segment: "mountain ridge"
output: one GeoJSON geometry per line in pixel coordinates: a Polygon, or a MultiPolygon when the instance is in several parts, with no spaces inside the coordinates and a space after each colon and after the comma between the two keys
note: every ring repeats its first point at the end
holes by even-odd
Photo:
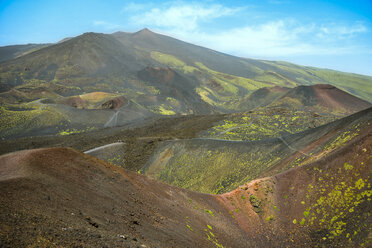
{"type": "MultiPolygon", "coordinates": [[[[323,71],[314,73],[313,67],[307,67],[299,66],[285,62],[273,61],[255,60],[237,57],[217,52],[213,50],[185,42],[163,35],[157,34],[149,30],[144,29],[134,33],[117,32],[112,34],[102,34],[90,32],[73,38],[67,41],[58,44],[62,44],[71,40],[81,39],[85,36],[90,36],[113,37],[124,45],[132,47],[132,49],[135,42],[134,50],[141,49],[137,52],[149,52],[153,50],[171,54],[190,66],[194,66],[193,62],[200,62],[204,65],[212,70],[236,76],[251,78],[257,77],[262,78],[257,80],[267,80],[271,77],[272,79],[281,80],[282,84],[286,82],[282,80],[295,80],[297,84],[313,84],[311,80],[312,74],[318,76],[318,83],[327,83],[327,81],[321,73],[339,73],[341,72],[324,70],[323,71]],[[296,76],[302,81],[296,80],[296,76]],[[284,76],[289,79],[280,78],[284,76]],[[299,68],[302,72],[297,71],[299,68]]],[[[356,77],[369,78],[371,77],[355,74],[356,77]]],[[[342,89],[350,91],[342,82],[342,89]]],[[[148,60],[143,66],[149,66],[148,60]]],[[[337,86],[336,81],[332,84],[337,86]]],[[[125,50],[129,50],[127,47],[125,50]]]]}
{"type": "Polygon", "coordinates": [[[118,32],[111,34],[88,32],[44,47],[32,46],[5,48],[7,58],[15,58],[0,63],[0,247],[212,247],[362,247],[371,242],[371,229],[372,103],[372,77],[296,65],[281,61],[267,61],[236,57],[156,33],[146,28],[133,33],[118,32]]]}
{"type": "MultiPolygon", "coordinates": [[[[263,100],[256,91],[265,87],[295,88],[301,85],[330,84],[340,89],[363,99],[372,100],[372,77],[367,77],[294,65],[289,63],[247,59],[231,56],[185,42],[144,29],[135,33],[123,33],[105,34],[89,32],[0,64],[0,92],[1,113],[8,118],[5,125],[0,131],[5,138],[10,137],[20,131],[25,133],[38,133],[37,129],[57,133],[66,133],[66,129],[81,132],[95,128],[102,128],[107,122],[106,117],[114,118],[122,112],[131,113],[127,119],[121,113],[117,126],[152,116],[226,113],[246,112],[258,107],[257,102],[262,106],[270,105],[281,93],[274,90],[263,100]],[[124,107],[115,108],[116,113],[108,109],[95,111],[97,123],[85,122],[79,117],[88,114],[87,110],[70,108],[59,104],[66,97],[75,97],[89,93],[100,96],[94,92],[103,92],[125,98],[136,106],[136,110],[124,107]],[[25,119],[26,127],[19,130],[19,116],[25,119]],[[47,121],[48,127],[44,126],[45,118],[56,121],[47,121]],[[36,120],[39,124],[35,127],[30,120],[36,120]],[[250,98],[252,93],[258,94],[256,98],[250,98]],[[140,111],[136,118],[132,111],[140,111]]],[[[368,104],[355,100],[357,107],[339,111],[335,108],[343,104],[323,104],[330,116],[344,116],[364,108],[368,104]]],[[[296,103],[302,104],[297,95],[291,98],[291,108],[296,103]]],[[[324,112],[323,106],[315,108],[315,112],[324,112]]],[[[326,98],[320,98],[315,101],[322,101],[326,98]]],[[[332,97],[325,100],[331,101],[332,97]]]]}

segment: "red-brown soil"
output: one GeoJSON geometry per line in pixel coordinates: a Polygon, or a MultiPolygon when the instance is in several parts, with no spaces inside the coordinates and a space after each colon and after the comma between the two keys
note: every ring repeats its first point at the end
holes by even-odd
{"type": "Polygon", "coordinates": [[[365,126],[361,135],[345,146],[314,163],[295,168],[272,177],[255,180],[229,193],[217,196],[193,192],[164,184],[140,175],[109,164],[95,158],[67,148],[53,148],[30,150],[7,154],[0,157],[0,247],[219,247],[357,247],[366,242],[371,224],[370,183],[372,140],[372,126],[365,126]],[[330,235],[334,225],[328,224],[337,212],[337,221],[343,223],[340,234],[335,236],[330,235]],[[342,192],[338,199],[344,199],[343,195],[352,192],[352,197],[345,204],[332,198],[335,190],[342,192]],[[300,223],[308,207],[312,210],[304,222],[300,223]],[[317,218],[312,225],[309,219],[314,212],[317,218]],[[316,206],[322,197],[327,204],[316,206]],[[322,224],[318,223],[322,218],[326,220],[322,224]]]}
{"type": "Polygon", "coordinates": [[[175,75],[174,71],[169,68],[151,67],[146,67],[145,71],[148,72],[150,77],[160,82],[163,82],[168,83],[172,80],[174,79],[175,75]]]}
{"type": "Polygon", "coordinates": [[[371,242],[370,236],[372,219],[370,215],[372,208],[370,203],[371,199],[372,141],[372,127],[368,126],[363,135],[359,136],[357,140],[313,163],[292,169],[274,176],[252,181],[231,192],[221,195],[221,199],[235,215],[234,209],[239,209],[238,223],[245,230],[250,228],[258,221],[257,216],[267,220],[272,224],[268,228],[274,232],[288,235],[290,241],[295,241],[301,237],[303,241],[303,247],[357,247],[364,246],[371,242]],[[259,208],[255,208],[249,200],[252,195],[261,201],[259,208]],[[342,226],[338,233],[335,227],[338,222],[342,226]],[[255,209],[260,211],[259,215],[255,215],[255,209]]]}
{"type": "Polygon", "coordinates": [[[57,100],[58,103],[81,109],[117,109],[125,105],[129,101],[122,96],[115,96],[115,95],[103,92],[93,92],[87,94],[67,97],[57,100]]]}
{"type": "Polygon", "coordinates": [[[204,247],[213,246],[213,241],[228,247],[251,247],[266,244],[265,237],[247,237],[237,224],[228,214],[223,204],[214,196],[191,192],[154,181],[143,176],[127,171],[71,149],[61,148],[30,150],[1,156],[1,196],[0,233],[1,247],[167,247],[204,247]],[[210,230],[213,234],[212,241],[206,240],[210,230]],[[212,210],[213,216],[205,210],[212,210]]]}
{"type": "Polygon", "coordinates": [[[290,90],[284,95],[272,103],[270,105],[279,106],[285,106],[295,108],[303,108],[314,111],[318,113],[323,113],[334,114],[340,116],[344,116],[349,115],[354,113],[368,108],[372,106],[372,104],[366,101],[356,97],[331,85],[325,84],[316,84],[318,85],[306,86],[299,86],[294,88],[290,90]]]}
{"type": "Polygon", "coordinates": [[[350,113],[362,110],[371,107],[371,103],[365,101],[335,87],[331,85],[321,84],[310,86],[314,91],[318,101],[318,104],[328,108],[337,110],[344,109],[350,112],[350,113]]]}

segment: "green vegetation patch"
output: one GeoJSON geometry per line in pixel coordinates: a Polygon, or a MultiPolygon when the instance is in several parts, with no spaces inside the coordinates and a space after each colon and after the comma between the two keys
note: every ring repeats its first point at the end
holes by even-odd
{"type": "Polygon", "coordinates": [[[173,156],[160,168],[157,167],[154,173],[150,163],[148,171],[152,171],[152,175],[156,178],[162,181],[184,188],[200,192],[217,194],[228,192],[249,181],[258,177],[264,172],[281,160],[280,156],[276,156],[274,151],[275,147],[267,147],[264,145],[243,145],[236,148],[228,147],[229,144],[221,144],[217,147],[212,147],[208,148],[209,141],[203,140],[199,140],[205,144],[200,146],[197,143],[188,145],[183,143],[189,141],[179,141],[174,144],[173,156]],[[243,150],[239,148],[244,146],[243,150]]]}
{"type": "Polygon", "coordinates": [[[150,111],[151,111],[156,114],[165,115],[174,115],[176,114],[175,111],[172,110],[172,107],[169,106],[164,104],[162,104],[158,106],[149,107],[150,111]]]}
{"type": "Polygon", "coordinates": [[[92,131],[96,129],[95,127],[88,127],[85,129],[75,129],[77,128],[70,129],[66,129],[59,132],[58,134],[63,136],[64,135],[69,135],[79,133],[87,132],[92,131]]]}
{"type": "Polygon", "coordinates": [[[339,135],[339,136],[330,143],[324,147],[324,150],[329,151],[329,152],[334,150],[344,145],[356,136],[359,134],[357,133],[359,132],[355,131],[348,130],[339,135]]]}
{"type": "Polygon", "coordinates": [[[260,88],[272,86],[274,85],[270,83],[265,83],[260,81],[256,81],[251,79],[237,76],[216,71],[209,68],[200,62],[195,62],[195,65],[202,70],[209,73],[213,78],[214,79],[224,83],[225,84],[221,86],[223,87],[240,87],[250,91],[256,90],[260,88]]]}
{"type": "Polygon", "coordinates": [[[359,233],[371,227],[365,224],[369,214],[365,212],[366,205],[370,205],[372,190],[370,182],[370,176],[362,172],[367,165],[363,164],[357,167],[347,162],[336,170],[329,170],[325,171],[321,174],[322,170],[315,170],[318,174],[318,181],[315,185],[309,184],[307,188],[307,197],[311,203],[306,205],[306,209],[303,213],[303,223],[321,230],[327,230],[321,240],[347,240],[352,243],[355,239],[360,239],[359,233]]]}
{"type": "Polygon", "coordinates": [[[216,248],[223,248],[226,247],[219,243],[219,242],[216,236],[212,231],[212,227],[211,226],[207,224],[207,228],[204,229],[204,231],[206,235],[206,240],[210,241],[216,248]]]}
{"type": "Polygon", "coordinates": [[[57,128],[64,125],[68,121],[68,117],[59,112],[55,109],[49,106],[30,107],[32,105],[20,105],[18,110],[11,110],[5,106],[0,106],[0,131],[3,137],[9,136],[10,135],[23,133],[35,129],[44,127],[46,128],[50,127],[57,128]]]}
{"type": "Polygon", "coordinates": [[[249,199],[252,206],[252,209],[257,213],[261,213],[262,211],[262,203],[261,199],[260,199],[256,196],[252,194],[249,199]]]}
{"type": "Polygon", "coordinates": [[[191,66],[188,65],[184,62],[176,57],[172,55],[163,53],[156,51],[152,51],[150,54],[152,58],[160,63],[161,63],[170,67],[173,68],[182,70],[185,74],[190,73],[194,73],[192,72],[199,70],[195,67],[191,66]]]}
{"type": "Polygon", "coordinates": [[[286,134],[291,134],[303,131],[311,127],[319,126],[335,120],[334,116],[315,116],[311,113],[306,111],[299,111],[280,108],[266,109],[264,108],[249,112],[229,115],[225,120],[214,126],[205,132],[202,137],[214,138],[230,140],[260,140],[266,138],[270,138],[279,137],[286,134]]]}

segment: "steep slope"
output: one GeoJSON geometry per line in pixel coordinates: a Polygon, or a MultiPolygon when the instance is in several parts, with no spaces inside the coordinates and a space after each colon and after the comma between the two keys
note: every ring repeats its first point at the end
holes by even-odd
{"type": "Polygon", "coordinates": [[[271,176],[291,168],[300,166],[318,160],[333,151],[338,149],[351,140],[370,132],[370,125],[372,121],[372,107],[366,110],[328,124],[307,130],[300,133],[255,141],[239,141],[217,140],[204,138],[196,139],[167,141],[158,147],[153,156],[142,170],[143,173],[159,180],[185,188],[206,193],[222,193],[227,192],[250,180],[265,176],[271,176]]]}
{"type": "Polygon", "coordinates": [[[276,86],[274,87],[265,87],[257,90],[245,97],[238,103],[238,109],[241,111],[251,110],[258,107],[264,107],[272,103],[272,102],[286,94],[290,89],[285,87],[276,86]]]}
{"type": "Polygon", "coordinates": [[[372,106],[372,104],[347,93],[331,85],[317,84],[319,85],[307,86],[299,86],[290,90],[284,95],[270,104],[269,106],[276,106],[293,108],[298,109],[304,108],[321,114],[332,114],[341,116],[344,115],[348,115],[362,110],[372,106]]]}
{"type": "Polygon", "coordinates": [[[135,61],[135,57],[131,50],[126,48],[114,38],[108,35],[92,33],[85,33],[85,34],[58,44],[53,45],[16,59],[2,64],[0,71],[2,75],[6,74],[6,76],[1,78],[2,84],[14,86],[26,83],[30,79],[44,80],[48,82],[55,80],[65,83],[69,82],[68,80],[74,79],[74,86],[80,86],[82,78],[92,76],[97,77],[96,82],[83,82],[86,83],[96,84],[101,80],[98,76],[103,75],[108,76],[111,74],[119,72],[135,71],[140,68],[135,61]],[[17,78],[16,82],[12,78],[17,78]]]}
{"type": "Polygon", "coordinates": [[[0,243],[2,247],[28,246],[35,247],[97,246],[118,247],[293,247],[358,247],[367,245],[370,240],[371,207],[369,203],[371,194],[371,182],[370,173],[372,161],[369,152],[372,148],[372,125],[363,127],[363,133],[343,148],[329,154],[317,162],[299,167],[271,177],[256,180],[248,183],[231,192],[216,196],[197,193],[170,186],[127,171],[71,149],[57,148],[30,150],[0,156],[0,243]]]}
{"type": "Polygon", "coordinates": [[[197,80],[191,80],[176,71],[169,68],[153,67],[148,66],[145,69],[138,72],[138,78],[146,82],[152,83],[150,84],[157,89],[170,99],[172,109],[179,113],[196,114],[205,114],[213,112],[213,108],[201,100],[200,96],[196,94],[195,89],[197,86],[197,80]]]}
{"type": "Polygon", "coordinates": [[[337,87],[349,93],[371,102],[371,98],[370,96],[372,91],[370,85],[371,77],[355,74],[346,73],[332,70],[315,68],[316,67],[307,67],[299,66],[289,63],[285,62],[271,61],[264,61],[273,66],[278,72],[283,74],[290,78],[298,83],[297,85],[329,84],[337,87]]]}
{"type": "MultiPolygon", "coordinates": [[[[323,157],[316,162],[289,170],[271,177],[255,180],[221,196],[221,197],[242,227],[254,226],[257,219],[255,213],[263,219],[270,223],[271,230],[284,228],[289,234],[288,240],[295,242],[299,237],[295,230],[306,234],[301,247],[369,247],[371,240],[370,236],[372,219],[370,215],[372,208],[370,203],[372,194],[371,181],[371,175],[372,163],[370,153],[372,146],[372,129],[370,124],[360,136],[351,142],[347,142],[344,147],[323,157]]],[[[288,247],[296,247],[295,243],[288,247]]]]}
{"type": "Polygon", "coordinates": [[[278,137],[296,133],[323,125],[333,121],[339,118],[339,116],[329,113],[320,115],[315,112],[302,108],[303,106],[299,105],[292,108],[286,107],[269,107],[257,108],[247,112],[243,112],[225,115],[224,119],[218,123],[214,123],[213,127],[200,133],[198,137],[240,141],[238,140],[255,141],[270,138],[278,138],[278,137]]]}
{"type": "MultiPolygon", "coordinates": [[[[278,86],[293,87],[297,85],[331,84],[368,101],[372,101],[372,91],[369,86],[370,86],[372,78],[367,76],[358,75],[311,67],[300,66],[286,62],[257,60],[235,57],[209,49],[194,45],[163,35],[157,34],[147,29],[134,33],[117,32],[112,35],[126,45],[135,45],[137,49],[142,51],[142,56],[149,56],[145,53],[150,53],[157,63],[166,63],[171,66],[182,70],[195,68],[211,74],[216,73],[221,75],[226,74],[232,77],[247,78],[251,80],[242,85],[237,85],[243,88],[239,90],[254,90],[266,86],[278,86]],[[159,53],[168,59],[159,59],[159,53]],[[184,66],[177,62],[183,62],[184,66]]],[[[223,76],[218,78],[223,80],[223,76]]]]}
{"type": "Polygon", "coordinates": [[[2,64],[0,69],[2,77],[0,84],[13,87],[10,91],[4,92],[0,95],[2,122],[5,122],[0,131],[1,139],[33,135],[64,133],[82,132],[96,128],[102,128],[116,115],[121,113],[120,120],[115,122],[118,125],[141,119],[147,116],[154,116],[150,111],[136,104],[127,107],[124,112],[112,111],[106,109],[113,109],[117,110],[126,102],[119,99],[107,102],[107,106],[115,104],[115,107],[99,107],[100,110],[88,111],[83,108],[92,108],[92,106],[79,106],[85,101],[80,101],[78,95],[89,96],[83,93],[89,92],[91,97],[96,95],[97,99],[90,99],[91,102],[100,102],[102,94],[115,94],[120,97],[127,98],[121,94],[117,93],[125,91],[129,95],[134,86],[126,80],[128,74],[132,74],[144,67],[136,62],[135,56],[132,50],[125,47],[114,38],[109,35],[88,33],[79,36],[57,44],[52,45],[16,59],[2,64]],[[67,107],[65,103],[72,103],[72,108],[67,107]],[[97,91],[104,92],[100,95],[97,91]],[[124,115],[129,117],[124,119],[124,115]]]}
{"type": "Polygon", "coordinates": [[[23,151],[1,157],[0,225],[1,247],[28,246],[38,246],[57,247],[76,246],[139,247],[189,247],[193,246],[240,247],[252,247],[266,245],[285,244],[289,242],[273,233],[276,240],[269,239],[261,232],[264,227],[249,231],[252,235],[247,235],[230,216],[217,197],[196,193],[166,185],[149,179],[137,174],[124,171],[120,168],[70,149],[47,149],[23,151]]]}
{"type": "MultiPolygon", "coordinates": [[[[169,66],[182,72],[188,77],[196,77],[200,88],[208,91],[215,96],[220,95],[218,101],[232,100],[234,96],[242,97],[253,90],[263,87],[277,85],[291,87],[298,85],[310,85],[318,83],[330,83],[367,100],[372,100],[370,86],[371,77],[298,66],[288,63],[253,60],[240,58],[224,54],[205,48],[186,43],[163,35],[157,34],[146,29],[135,33],[127,33],[119,32],[111,35],[88,33],[51,46],[9,62],[3,63],[0,67],[0,75],[2,88],[11,87],[24,83],[31,79],[45,80],[49,82],[53,80],[65,80],[74,78],[76,87],[83,83],[75,79],[81,77],[86,78],[92,87],[97,87],[97,83],[102,83],[102,79],[92,80],[90,76],[106,75],[120,81],[125,77],[132,76],[136,78],[135,73],[147,66],[155,65],[159,67],[169,66]],[[224,92],[218,89],[223,86],[224,92]],[[217,83],[220,87],[212,87],[217,83]]],[[[120,90],[120,85],[106,86],[110,90],[120,90]]]]}
{"type": "Polygon", "coordinates": [[[247,112],[236,113],[227,115],[224,120],[216,124],[210,129],[204,132],[199,136],[207,138],[214,138],[232,140],[259,140],[265,138],[271,138],[302,131],[325,124],[347,115],[363,110],[372,106],[372,104],[347,93],[331,85],[315,85],[311,86],[299,86],[291,89],[278,87],[267,88],[263,88],[253,92],[240,103],[241,106],[253,109],[247,112]]]}
{"type": "Polygon", "coordinates": [[[0,63],[5,61],[10,60],[29,53],[33,52],[49,45],[51,44],[28,44],[26,45],[16,45],[6,46],[0,47],[0,63]]]}
{"type": "MultiPolygon", "coordinates": [[[[14,138],[18,114],[35,118],[43,121],[34,126],[30,121],[27,130],[48,130],[42,134],[56,134],[63,127],[83,132],[91,128],[91,121],[75,120],[64,117],[66,111],[65,106],[47,106],[53,109],[46,114],[41,105],[35,109],[33,101],[48,98],[46,102],[61,103],[64,98],[88,93],[103,92],[110,94],[118,94],[134,104],[139,111],[147,117],[150,116],[225,113],[234,113],[238,111],[248,111],[255,107],[269,105],[288,89],[299,85],[330,84],[366,100],[372,100],[371,77],[298,66],[282,62],[273,62],[238,58],[184,42],[146,30],[134,33],[122,33],[108,34],[88,33],[57,43],[0,64],[0,110],[12,119],[7,126],[1,130],[3,138],[14,138]],[[42,113],[52,119],[57,116],[64,121],[43,123],[44,118],[34,113],[42,113]],[[24,109],[23,113],[12,113],[8,109],[24,109]],[[275,87],[268,90],[255,91],[264,87],[275,87]],[[27,109],[36,110],[32,113],[26,113],[27,109]],[[69,120],[80,125],[69,125],[69,120]]],[[[350,102],[347,109],[331,101],[338,100],[344,96],[324,94],[325,90],[318,87],[316,104],[321,103],[317,111],[324,108],[341,108],[330,111],[337,111],[338,116],[344,116],[367,106],[365,102],[359,106],[360,101],[347,97],[350,102]],[[357,107],[349,108],[354,103],[357,107]]],[[[101,112],[102,121],[93,128],[104,128],[103,119],[107,117],[107,112],[101,112]]],[[[298,102],[295,95],[287,95],[293,104],[298,102]]],[[[120,125],[133,121],[133,117],[116,124],[120,125]]],[[[300,90],[292,94],[302,94],[300,90]]],[[[80,114],[84,116],[84,109],[80,114]]]]}
{"type": "MultiPolygon", "coordinates": [[[[256,70],[260,70],[256,67],[263,67],[266,65],[259,61],[253,60],[240,60],[240,58],[218,52],[213,50],[188,43],[163,35],[155,33],[145,28],[135,33],[127,33],[121,32],[113,33],[112,35],[124,44],[129,45],[135,44],[139,49],[147,52],[156,51],[165,54],[169,54],[189,65],[199,62],[203,64],[207,67],[213,70],[232,75],[249,78],[256,75],[256,70]],[[249,63],[248,67],[245,63],[249,63]]],[[[156,58],[156,53],[152,56],[156,58]]]]}

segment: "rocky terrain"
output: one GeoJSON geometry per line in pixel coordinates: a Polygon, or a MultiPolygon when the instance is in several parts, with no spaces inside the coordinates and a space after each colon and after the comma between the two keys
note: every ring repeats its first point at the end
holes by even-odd
{"type": "Polygon", "coordinates": [[[60,148],[50,148],[20,151],[1,156],[0,178],[1,182],[1,247],[23,246],[38,247],[88,246],[123,247],[189,247],[193,246],[232,247],[283,247],[287,246],[294,247],[310,246],[315,247],[353,247],[367,245],[369,240],[371,181],[370,177],[371,163],[371,117],[359,127],[360,133],[340,146],[310,162],[271,176],[253,180],[238,187],[234,190],[221,195],[213,195],[194,192],[160,183],[142,175],[128,171],[72,149],[60,148]]]}
{"type": "Polygon", "coordinates": [[[188,43],[144,29],[134,33],[119,32],[111,34],[87,33],[52,44],[33,44],[0,48],[0,247],[275,247],[371,247],[371,237],[372,103],[372,77],[296,65],[284,62],[239,58],[188,43]]]}

